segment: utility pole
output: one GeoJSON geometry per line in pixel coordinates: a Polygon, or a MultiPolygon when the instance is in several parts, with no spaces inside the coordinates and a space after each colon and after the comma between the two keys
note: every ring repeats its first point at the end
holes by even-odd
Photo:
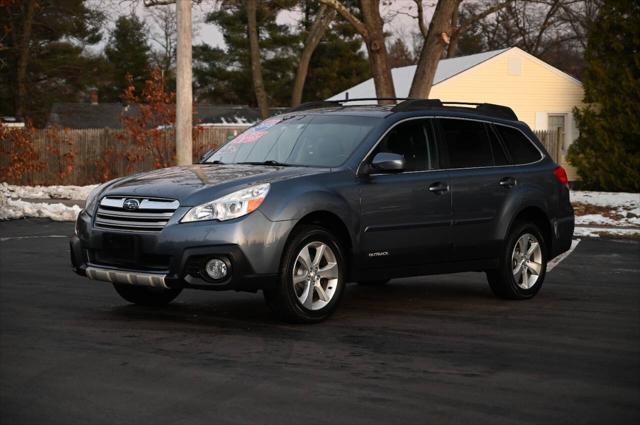
{"type": "Polygon", "coordinates": [[[192,164],[192,51],[192,4],[191,0],[176,0],[177,26],[177,73],[176,96],[176,159],[178,165],[188,165],[192,164]]]}

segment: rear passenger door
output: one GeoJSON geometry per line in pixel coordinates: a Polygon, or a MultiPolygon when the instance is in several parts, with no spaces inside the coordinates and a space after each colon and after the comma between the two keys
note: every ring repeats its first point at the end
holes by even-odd
{"type": "Polygon", "coordinates": [[[448,189],[447,172],[440,169],[434,130],[430,119],[414,119],[397,124],[387,133],[364,161],[369,162],[379,152],[389,152],[404,155],[406,168],[402,173],[373,173],[360,177],[361,215],[360,243],[361,263],[367,267],[400,266],[421,266],[427,263],[440,262],[449,258],[451,242],[450,226],[451,216],[451,195],[448,189]]]}
{"type": "Polygon", "coordinates": [[[509,164],[509,160],[502,144],[490,125],[482,121],[458,118],[442,118],[437,119],[441,144],[448,170],[452,201],[453,227],[452,225],[453,260],[458,261],[480,260],[495,257],[499,251],[500,243],[496,235],[496,228],[500,212],[508,198],[510,192],[517,182],[509,164]]]}

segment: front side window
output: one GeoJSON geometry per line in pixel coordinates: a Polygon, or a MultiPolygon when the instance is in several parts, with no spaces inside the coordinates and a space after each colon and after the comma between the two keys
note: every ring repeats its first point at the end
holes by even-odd
{"type": "Polygon", "coordinates": [[[405,171],[421,171],[436,168],[435,159],[436,158],[435,145],[431,137],[428,137],[428,130],[424,120],[411,120],[397,125],[390,130],[380,142],[373,153],[372,157],[379,153],[384,152],[393,153],[403,155],[405,162],[405,171]]]}
{"type": "Polygon", "coordinates": [[[449,156],[449,168],[469,168],[490,166],[494,165],[491,142],[483,122],[469,120],[455,119],[439,119],[440,125],[449,156]]]}
{"type": "Polygon", "coordinates": [[[287,117],[277,117],[265,120],[247,130],[226,144],[207,159],[207,163],[217,162],[224,163],[258,163],[271,162],[289,165],[332,167],[341,165],[379,122],[380,118],[370,117],[326,115],[296,115],[287,117]]]}
{"type": "Polygon", "coordinates": [[[513,163],[516,164],[525,164],[537,161],[541,158],[541,155],[537,148],[526,138],[522,132],[514,128],[500,125],[496,125],[495,127],[504,142],[504,144],[509,152],[513,163]]]}

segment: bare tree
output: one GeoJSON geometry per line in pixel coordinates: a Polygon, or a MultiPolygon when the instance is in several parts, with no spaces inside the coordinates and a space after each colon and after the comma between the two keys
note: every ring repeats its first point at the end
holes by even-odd
{"type": "Polygon", "coordinates": [[[414,0],[418,11],[418,22],[420,30],[425,38],[419,57],[417,67],[409,94],[410,97],[425,98],[429,96],[435,74],[439,61],[447,47],[451,45],[451,41],[454,40],[454,45],[451,50],[450,55],[455,53],[455,41],[459,35],[469,28],[472,23],[482,19],[504,8],[514,0],[507,0],[496,2],[468,20],[460,26],[458,22],[458,9],[462,0],[439,0],[430,23],[427,29],[424,19],[424,8],[421,0],[414,0]]]}
{"type": "Polygon", "coordinates": [[[245,4],[247,16],[247,28],[250,47],[250,57],[252,77],[257,102],[260,114],[263,119],[268,117],[269,113],[269,108],[266,90],[263,79],[257,24],[257,0],[245,0],[245,4]]]}
{"type": "MultiPolygon", "coordinates": [[[[383,20],[380,14],[380,9],[379,0],[360,0],[360,10],[362,17],[362,21],[353,14],[338,0],[318,0],[322,3],[336,10],[344,19],[348,21],[364,40],[367,50],[372,74],[376,91],[377,97],[382,98],[391,98],[395,97],[395,92],[385,40],[385,35],[383,29],[383,20]]],[[[392,101],[380,100],[380,104],[392,103],[392,101]]]]}
{"type": "Polygon", "coordinates": [[[156,30],[151,33],[151,39],[157,46],[153,53],[153,59],[155,63],[163,72],[165,76],[169,74],[175,63],[177,40],[177,25],[176,12],[174,6],[168,5],[168,6],[152,8],[150,10],[151,19],[156,30]]]}
{"type": "Polygon", "coordinates": [[[409,94],[409,97],[424,98],[428,97],[439,61],[446,47],[449,43],[452,30],[451,22],[454,10],[458,8],[460,0],[439,0],[436,6],[429,28],[425,35],[424,12],[421,0],[415,0],[418,10],[418,14],[419,24],[421,31],[426,38],[421,51],[409,94]]]}
{"type": "Polygon", "coordinates": [[[322,5],[305,41],[304,46],[297,69],[292,91],[291,106],[293,107],[298,106],[301,102],[305,83],[308,73],[309,66],[313,53],[324,36],[329,25],[335,17],[336,13],[335,9],[331,9],[326,5],[322,5]]]}

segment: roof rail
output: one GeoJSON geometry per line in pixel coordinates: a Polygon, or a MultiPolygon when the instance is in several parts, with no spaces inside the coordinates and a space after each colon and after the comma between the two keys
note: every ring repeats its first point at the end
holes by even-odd
{"type": "Polygon", "coordinates": [[[442,101],[438,99],[409,99],[397,105],[391,110],[395,112],[412,111],[424,109],[452,109],[467,112],[475,112],[480,114],[504,119],[517,121],[518,117],[511,108],[506,106],[488,103],[458,102],[442,101]]]}
{"type": "Polygon", "coordinates": [[[413,111],[432,108],[443,108],[443,103],[438,99],[418,99],[412,98],[404,101],[398,104],[392,108],[392,112],[400,112],[413,111]]]}
{"type": "Polygon", "coordinates": [[[315,109],[330,107],[347,107],[347,104],[353,102],[390,100],[399,102],[391,108],[391,112],[402,112],[415,111],[429,109],[445,109],[476,113],[497,118],[517,121],[518,117],[511,108],[506,106],[488,103],[458,102],[442,101],[439,99],[427,99],[386,97],[377,98],[374,97],[370,98],[358,98],[338,100],[327,100],[307,102],[288,110],[287,112],[294,112],[315,109]]]}
{"type": "Polygon", "coordinates": [[[327,107],[336,106],[340,106],[340,103],[336,101],[330,101],[323,100],[319,101],[314,101],[303,103],[286,111],[291,112],[301,111],[320,108],[327,107]]]}
{"type": "Polygon", "coordinates": [[[356,98],[336,100],[324,100],[307,102],[299,105],[299,106],[291,108],[286,112],[294,112],[328,107],[343,106],[348,106],[347,103],[365,101],[373,101],[378,102],[381,100],[405,101],[410,98],[380,97],[382,98],[356,98]]]}

